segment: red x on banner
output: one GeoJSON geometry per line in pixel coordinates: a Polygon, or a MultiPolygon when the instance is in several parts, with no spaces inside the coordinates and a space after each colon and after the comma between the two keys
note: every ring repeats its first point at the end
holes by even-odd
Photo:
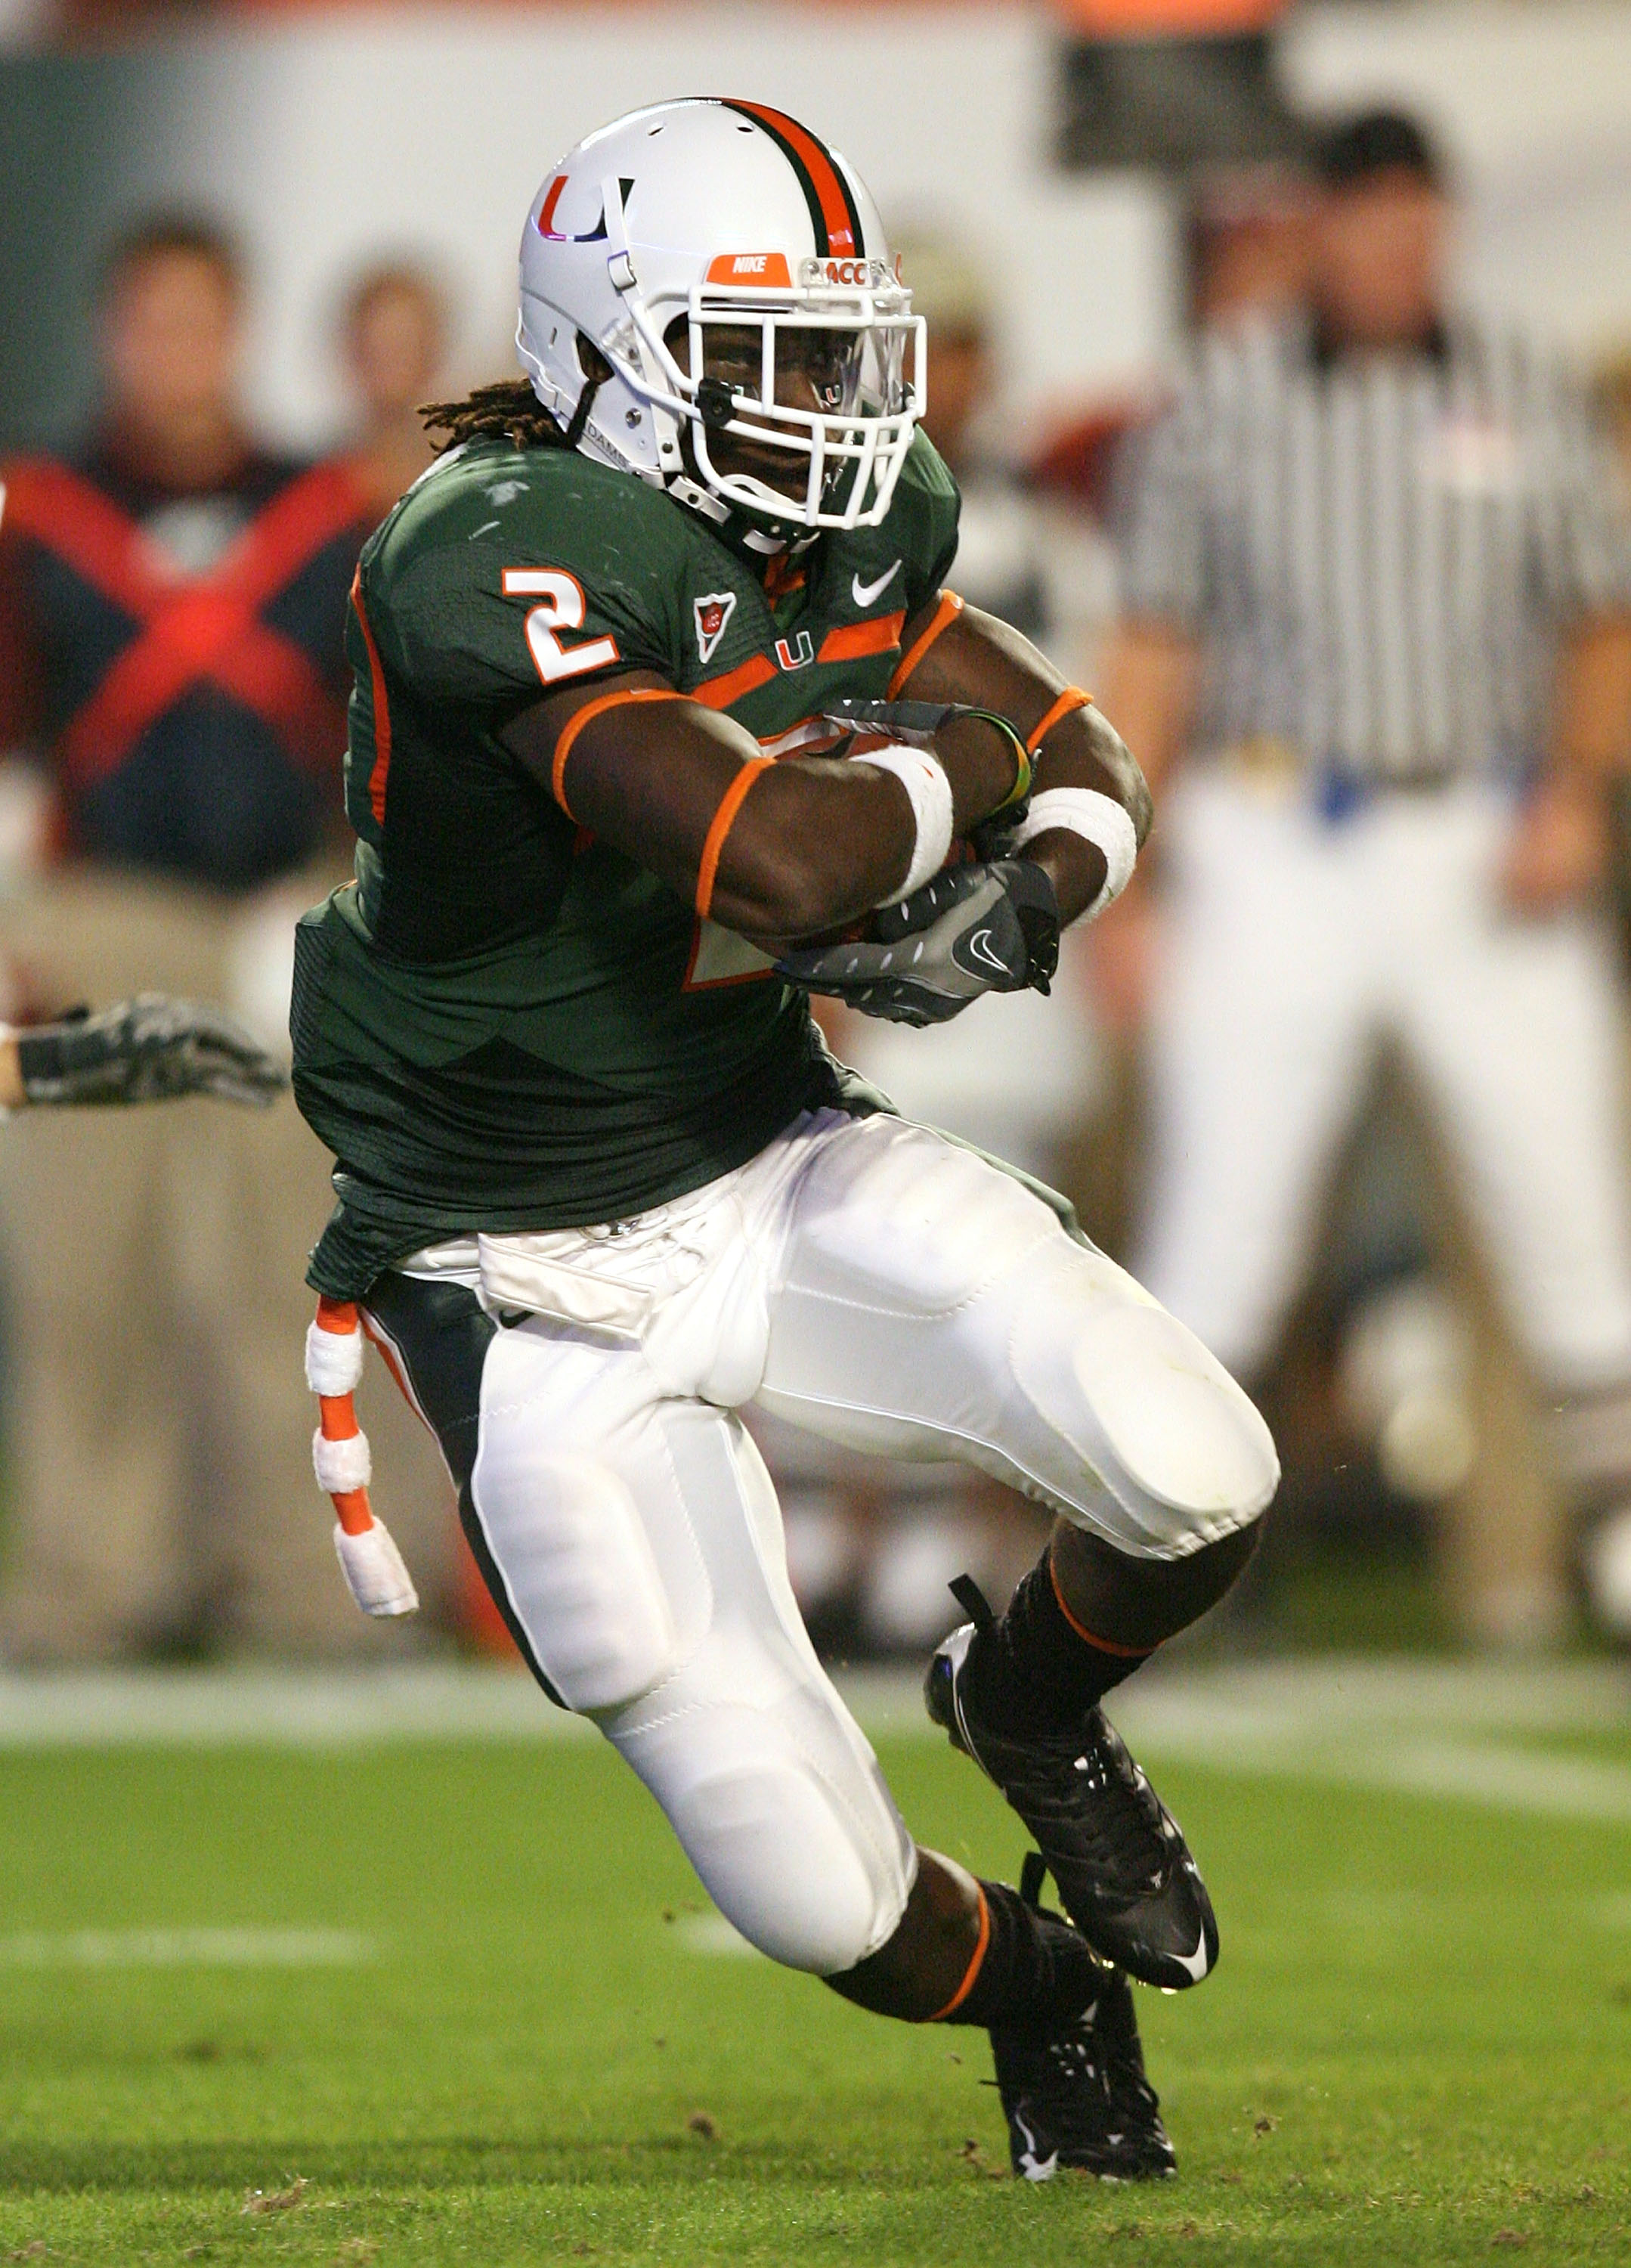
{"type": "Polygon", "coordinates": [[[8,522],[38,541],[138,625],[136,633],[65,728],[60,749],[69,777],[82,788],[115,769],[146,730],[194,685],[207,680],[251,709],[274,730],[297,761],[310,763],[332,733],[335,703],[307,653],[259,619],[259,610],[328,543],[364,519],[367,507],[352,474],[342,463],[319,465],[278,492],[207,575],[178,578],[135,522],[92,482],[64,467],[44,460],[23,460],[6,468],[8,522]]]}

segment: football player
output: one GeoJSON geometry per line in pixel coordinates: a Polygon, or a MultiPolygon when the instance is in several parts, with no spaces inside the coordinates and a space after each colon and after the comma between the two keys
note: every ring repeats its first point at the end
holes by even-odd
{"type": "MultiPolygon", "coordinates": [[[[1018,2171],[1158,2176],[1173,2161],[1142,2066],[1128,1979],[1187,1987],[1216,1959],[1213,1911],[1181,1835],[1099,1708],[1105,1694],[1218,1597],[1248,1558],[1278,1470],[1262,1420],[1205,1350],[1083,1238],[1062,1200],[928,1129],[906,1123],[826,1052],[805,1005],[811,990],[921,1024],[1048,980],[1061,924],[1098,913],[1125,884],[1150,816],[1141,775],[1108,722],[1019,636],[951,593],[957,490],[916,424],[928,355],[871,201],[849,166],[796,121],[753,102],[694,99],[646,108],[593,134],[548,173],[522,233],[519,352],[530,377],[433,413],[454,443],[369,543],[354,590],[349,792],[357,878],[301,924],[293,1020],[298,1103],[336,1155],[337,1210],[313,1256],[309,1376],[329,1396],[355,1377],[365,1328],[437,1432],[491,1593],[545,1690],[593,1719],[657,1797],[716,1905],[753,1944],[874,2012],[988,2029],[1018,2171]],[[980,1599],[930,1668],[929,1711],[1006,1794],[1037,1841],[1070,1921],[1021,1894],[916,1846],[798,1622],[769,1477],[735,1412],[752,1399],[803,1426],[897,1458],[965,1459],[1054,1509],[1053,1542],[999,1620],[980,1599]]],[[[364,1563],[345,1519],[367,1467],[354,1440],[325,1438],[318,1456],[358,1597],[379,1612],[410,1602],[405,1579],[364,1563]]]]}

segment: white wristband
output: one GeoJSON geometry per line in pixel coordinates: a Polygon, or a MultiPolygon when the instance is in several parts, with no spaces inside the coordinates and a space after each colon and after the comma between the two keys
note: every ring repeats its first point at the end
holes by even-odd
{"type": "Polygon", "coordinates": [[[1088,919],[1101,912],[1120,895],[1134,872],[1138,845],[1134,821],[1121,805],[1100,792],[1062,786],[1044,791],[1032,797],[1027,816],[1015,833],[1009,849],[1015,853],[1044,832],[1057,828],[1071,831],[1099,849],[1106,859],[1106,878],[1098,894],[1078,918],[1088,919]]]}
{"type": "Polygon", "coordinates": [[[915,848],[907,875],[899,890],[880,904],[895,904],[912,894],[938,873],[946,861],[953,837],[953,797],[949,777],[938,760],[929,751],[894,743],[876,749],[870,748],[855,759],[895,776],[906,788],[911,801],[916,832],[915,848]]]}

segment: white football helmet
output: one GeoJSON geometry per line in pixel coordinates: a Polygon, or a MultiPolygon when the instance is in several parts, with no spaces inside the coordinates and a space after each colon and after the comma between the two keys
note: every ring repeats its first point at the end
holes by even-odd
{"type": "Polygon", "coordinates": [[[885,513],[926,394],[926,335],[891,260],[873,201],[848,164],[790,117],[758,103],[694,98],[638,110],[590,136],[550,171],[530,209],[521,244],[518,351],[539,397],[585,454],[639,476],[720,521],[735,508],[773,527],[845,528],[878,524],[885,513]],[[599,349],[613,374],[596,384],[579,357],[579,334],[599,349]]]}

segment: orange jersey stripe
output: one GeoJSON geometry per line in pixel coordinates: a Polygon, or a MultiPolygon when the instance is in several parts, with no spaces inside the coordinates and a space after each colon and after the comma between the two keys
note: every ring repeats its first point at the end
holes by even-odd
{"type": "Polygon", "coordinates": [[[890,615],[834,629],[825,637],[817,657],[819,663],[834,662],[893,651],[898,647],[905,620],[904,611],[890,615]]]}
{"type": "Polygon", "coordinates": [[[727,836],[741,805],[760,774],[775,767],[775,758],[762,756],[748,760],[727,789],[713,817],[705,839],[696,882],[695,909],[700,917],[709,917],[719,859],[727,836]]]}
{"type": "Polygon", "coordinates": [[[370,664],[376,756],[370,773],[368,792],[371,810],[377,824],[384,826],[386,791],[391,759],[391,726],[387,696],[381,662],[363,602],[359,564],[351,586],[350,598],[360,627],[370,664]]]}
{"type": "Polygon", "coordinates": [[[773,607],[783,598],[804,587],[808,574],[804,563],[793,562],[787,552],[775,555],[769,563],[763,582],[765,595],[773,607]]]}
{"type": "Polygon", "coordinates": [[[567,762],[578,734],[594,718],[615,707],[645,702],[679,700],[687,697],[669,688],[650,688],[613,692],[589,702],[572,714],[556,743],[552,764],[551,786],[554,798],[569,818],[577,819],[565,798],[564,778],[567,762]]]}
{"type": "Polygon", "coordinates": [[[1025,742],[1026,753],[1032,756],[1036,755],[1047,734],[1064,716],[1091,703],[1092,696],[1078,688],[1068,687],[1052,704],[1034,728],[1025,742]]]}
{"type": "Polygon", "coordinates": [[[689,697],[709,708],[721,711],[775,676],[775,666],[767,655],[760,654],[719,677],[707,681],[694,688],[689,697]]]}
{"type": "Polygon", "coordinates": [[[932,619],[907,651],[892,675],[886,688],[886,697],[892,700],[898,696],[929,647],[963,609],[964,602],[954,592],[943,591],[932,619]]]}

